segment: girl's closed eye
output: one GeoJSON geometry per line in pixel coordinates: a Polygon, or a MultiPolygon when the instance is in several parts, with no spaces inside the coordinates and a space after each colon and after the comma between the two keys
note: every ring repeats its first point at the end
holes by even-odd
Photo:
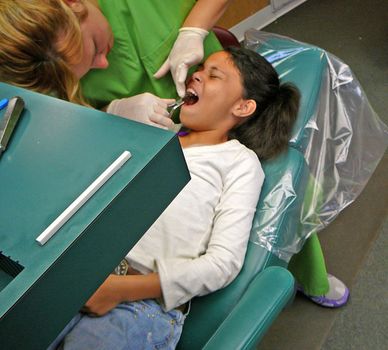
{"type": "Polygon", "coordinates": [[[221,80],[225,77],[225,73],[217,67],[213,67],[215,66],[209,68],[208,73],[209,78],[214,79],[221,79],[221,80]]]}

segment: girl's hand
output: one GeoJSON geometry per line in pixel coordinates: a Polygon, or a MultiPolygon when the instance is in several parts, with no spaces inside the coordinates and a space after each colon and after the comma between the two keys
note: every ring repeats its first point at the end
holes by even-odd
{"type": "Polygon", "coordinates": [[[123,275],[123,276],[111,274],[85,304],[81,311],[96,316],[101,316],[107,313],[121,303],[125,301],[129,302],[146,299],[160,298],[162,294],[159,276],[157,273],[150,273],[146,275],[123,275]]]}
{"type": "Polygon", "coordinates": [[[81,311],[95,316],[101,316],[107,313],[114,308],[121,302],[119,288],[121,284],[123,276],[120,276],[111,274],[97,290],[85,304],[81,311]]]}

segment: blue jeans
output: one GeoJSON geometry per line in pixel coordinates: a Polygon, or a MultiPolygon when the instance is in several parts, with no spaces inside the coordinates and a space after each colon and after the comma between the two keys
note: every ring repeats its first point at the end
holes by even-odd
{"type": "Polygon", "coordinates": [[[121,350],[175,349],[180,337],[185,317],[180,310],[173,310],[169,312],[164,312],[159,304],[153,299],[136,302],[124,303],[120,304],[106,315],[99,317],[93,317],[77,314],[65,328],[54,342],[48,349],[55,349],[59,344],[59,349],[72,350],[121,350]]]}

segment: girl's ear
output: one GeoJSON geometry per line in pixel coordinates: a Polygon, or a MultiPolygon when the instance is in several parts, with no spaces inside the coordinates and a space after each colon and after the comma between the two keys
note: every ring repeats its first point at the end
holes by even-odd
{"type": "Polygon", "coordinates": [[[233,109],[233,115],[237,117],[248,117],[254,113],[256,109],[256,101],[252,99],[241,99],[235,106],[233,109]]]}

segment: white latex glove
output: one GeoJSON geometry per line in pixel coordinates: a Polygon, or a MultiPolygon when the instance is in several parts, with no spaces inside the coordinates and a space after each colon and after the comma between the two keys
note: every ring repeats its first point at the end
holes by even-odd
{"type": "Polygon", "coordinates": [[[145,93],[131,97],[113,100],[108,106],[106,112],[117,115],[125,118],[165,129],[171,128],[174,123],[169,117],[169,114],[167,110],[168,105],[174,102],[174,99],[162,99],[150,93],[145,93]]]}
{"type": "Polygon", "coordinates": [[[158,79],[166,75],[168,71],[171,71],[172,76],[176,86],[177,92],[180,97],[183,97],[186,89],[185,82],[189,68],[194,65],[201,62],[204,55],[203,42],[209,31],[200,28],[190,27],[184,27],[179,30],[179,34],[170,53],[168,58],[154,75],[154,77],[158,79]]]}

